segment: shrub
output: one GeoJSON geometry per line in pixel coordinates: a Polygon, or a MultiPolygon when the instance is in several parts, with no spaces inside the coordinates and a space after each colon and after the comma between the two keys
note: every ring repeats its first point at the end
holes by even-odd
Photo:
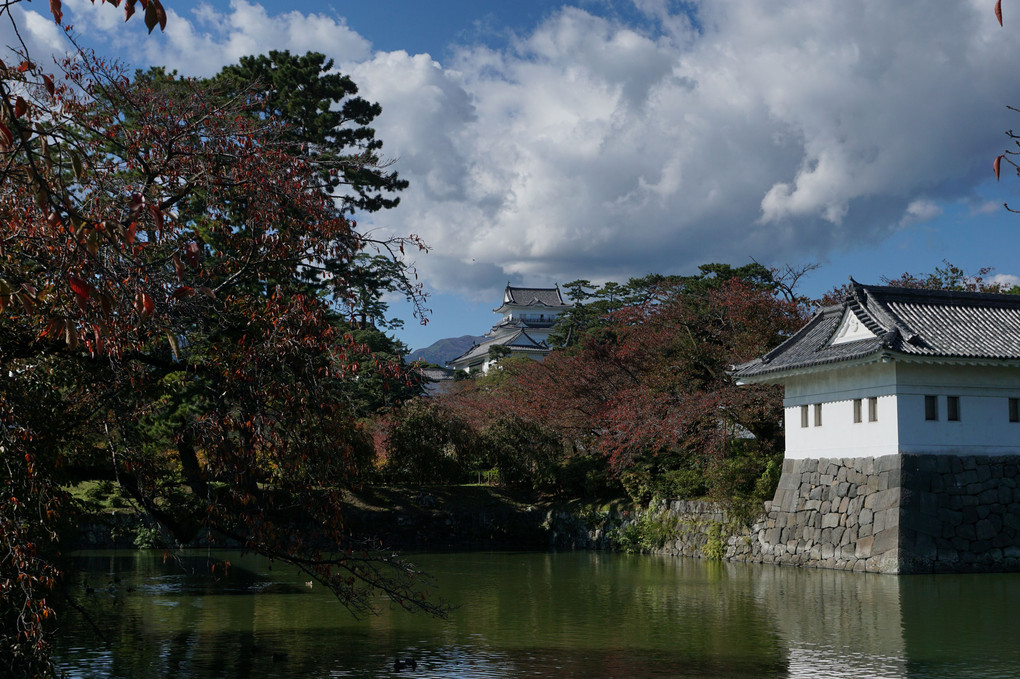
{"type": "Polygon", "coordinates": [[[479,434],[484,462],[496,468],[502,482],[507,486],[521,488],[537,488],[549,485],[553,477],[553,466],[563,448],[557,438],[537,424],[523,420],[513,415],[507,415],[492,422],[479,434]]]}
{"type": "Polygon", "coordinates": [[[478,447],[476,438],[467,424],[450,412],[433,401],[417,399],[404,406],[393,418],[385,446],[386,461],[383,467],[384,475],[394,481],[418,485],[438,483],[464,483],[468,477],[468,470],[474,465],[478,447]]]}
{"type": "Polygon", "coordinates": [[[619,496],[623,489],[619,480],[613,475],[605,458],[598,454],[578,454],[559,460],[552,469],[552,485],[558,495],[574,498],[606,498],[619,496]]]}

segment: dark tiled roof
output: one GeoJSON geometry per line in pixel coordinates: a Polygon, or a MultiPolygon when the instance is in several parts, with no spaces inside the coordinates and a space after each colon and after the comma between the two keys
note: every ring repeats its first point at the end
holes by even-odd
{"type": "Polygon", "coordinates": [[[543,342],[538,342],[523,329],[516,332],[503,334],[476,345],[456,358],[447,361],[447,365],[453,365],[457,363],[470,363],[474,359],[487,357],[490,346],[498,345],[507,346],[513,351],[536,351],[547,352],[552,350],[543,342]]]}
{"type": "Polygon", "coordinates": [[[842,305],[823,308],[794,336],[764,356],[735,368],[733,374],[739,379],[752,380],[757,377],[826,364],[861,359],[883,352],[908,356],[966,359],[1020,360],[1020,296],[862,285],[852,281],[850,293],[842,305]],[[875,337],[833,344],[832,339],[847,309],[852,312],[875,337]]]}
{"type": "Polygon", "coordinates": [[[530,320],[525,321],[519,318],[508,319],[504,318],[491,328],[488,334],[504,332],[514,328],[546,330],[552,328],[555,324],[557,319],[554,317],[538,321],[530,320]]]}
{"type": "Polygon", "coordinates": [[[545,306],[555,308],[566,308],[570,306],[563,300],[558,287],[550,288],[531,288],[513,287],[508,284],[505,290],[503,305],[510,304],[528,306],[545,306]]]}
{"type": "Polygon", "coordinates": [[[548,349],[548,346],[543,342],[538,342],[528,334],[525,330],[522,330],[506,340],[499,343],[512,348],[533,349],[548,349]]]}
{"type": "Polygon", "coordinates": [[[439,367],[437,368],[429,367],[422,370],[427,380],[435,382],[453,379],[453,372],[451,369],[439,367]]]}

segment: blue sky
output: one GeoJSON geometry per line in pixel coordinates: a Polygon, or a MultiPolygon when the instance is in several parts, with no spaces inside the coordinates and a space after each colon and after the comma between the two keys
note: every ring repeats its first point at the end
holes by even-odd
{"type": "MultiPolygon", "coordinates": [[[[420,234],[433,248],[414,260],[434,312],[424,328],[408,316],[401,337],[414,349],[443,337],[482,333],[491,326],[504,284],[551,285],[581,278],[604,282],[652,273],[691,273],[708,261],[820,267],[803,280],[803,292],[816,296],[852,277],[864,282],[932,270],[946,259],[971,272],[988,265],[1004,276],[1019,275],[1020,217],[1002,210],[1002,202],[1020,203],[1015,172],[994,181],[991,161],[1008,146],[1005,130],[1020,127],[1020,116],[1005,107],[1020,102],[1020,15],[1000,29],[992,13],[993,0],[857,0],[717,0],[681,3],[662,0],[486,3],[466,0],[425,2],[387,0],[343,3],[164,0],[170,19],[165,33],[146,37],[141,20],[123,24],[119,10],[81,0],[65,0],[65,19],[73,23],[85,43],[138,67],[162,64],[189,75],[210,75],[244,55],[276,49],[325,52],[360,85],[362,94],[384,106],[375,126],[388,158],[412,184],[396,210],[360,218],[361,226],[381,234],[420,234]]],[[[38,2],[20,5],[22,33],[34,52],[66,50],[66,43],[38,2]]]]}

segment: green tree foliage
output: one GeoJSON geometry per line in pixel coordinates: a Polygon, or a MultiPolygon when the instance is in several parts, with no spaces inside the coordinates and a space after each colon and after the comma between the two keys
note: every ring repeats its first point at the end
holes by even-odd
{"type": "Polygon", "coordinates": [[[381,106],[357,96],[358,88],[350,77],[333,71],[333,61],[320,53],[310,52],[301,56],[292,55],[289,51],[272,51],[267,55],[243,57],[238,64],[225,67],[213,80],[217,88],[226,99],[241,96],[251,97],[249,111],[283,122],[285,128],[283,139],[294,146],[292,151],[308,158],[318,170],[323,181],[332,193],[345,186],[338,196],[345,212],[371,212],[394,207],[399,203],[399,197],[392,195],[409,185],[393,171],[388,171],[380,155],[382,141],[377,139],[370,125],[381,112],[381,106]]]}
{"type": "Polygon", "coordinates": [[[363,366],[359,366],[356,379],[347,380],[341,385],[340,394],[354,415],[361,417],[371,417],[396,407],[422,394],[426,378],[419,365],[405,366],[403,356],[408,352],[405,344],[371,324],[353,325],[341,319],[333,323],[339,335],[356,346],[364,347],[372,358],[363,366]]]}
{"type": "Polygon", "coordinates": [[[771,272],[756,264],[736,268],[720,264],[703,265],[697,275],[685,277],[650,276],[621,285],[592,286],[583,280],[565,286],[574,299],[585,297],[565,324],[572,344],[547,356],[544,361],[504,365],[499,384],[472,384],[447,397],[453,406],[483,428],[509,414],[561,440],[560,462],[553,466],[551,488],[607,489],[599,479],[613,473],[636,500],[646,501],[654,495],[674,497],[708,494],[724,497],[754,492],[757,480],[782,449],[781,394],[775,387],[736,387],[729,375],[730,366],[758,356],[784,340],[803,323],[804,305],[787,299],[787,291],[771,272]],[[739,482],[728,479],[726,469],[741,477],[739,482]]]}
{"type": "Polygon", "coordinates": [[[397,482],[415,485],[462,483],[467,479],[468,473],[479,460],[479,448],[476,436],[469,424],[434,399],[417,399],[393,414],[389,420],[380,424],[384,429],[385,460],[382,471],[386,479],[397,482]]]}
{"type": "MultiPolygon", "coordinates": [[[[905,272],[894,278],[882,277],[882,283],[889,286],[922,289],[1009,294],[1020,294],[1020,286],[1004,284],[988,279],[994,272],[993,268],[983,267],[974,273],[968,273],[962,268],[944,259],[942,265],[927,273],[913,273],[905,272]]],[[[825,306],[841,304],[850,291],[849,282],[832,289],[817,302],[817,306],[825,306]]]]}
{"type": "Polygon", "coordinates": [[[632,278],[623,284],[611,280],[599,287],[584,279],[569,282],[564,287],[568,298],[575,305],[559,316],[548,342],[553,346],[565,348],[580,346],[586,334],[600,332],[614,325],[613,314],[627,307],[652,306],[661,302],[663,293],[674,294],[678,288],[694,294],[715,288],[732,279],[739,279],[760,290],[778,291],[779,285],[772,272],[761,264],[753,263],[735,268],[727,264],[711,263],[699,266],[699,274],[687,276],[651,274],[638,278],[632,278]]]}
{"type": "Polygon", "coordinates": [[[553,432],[546,430],[537,422],[523,419],[512,414],[506,414],[491,422],[481,430],[479,436],[485,462],[496,469],[503,484],[515,488],[547,488],[554,482],[554,467],[561,456],[562,444],[553,432]]]}
{"type": "Polygon", "coordinates": [[[962,268],[951,263],[947,260],[943,260],[942,266],[937,266],[933,272],[925,274],[911,274],[906,272],[895,278],[883,278],[883,283],[889,286],[943,290],[1016,294],[1020,293],[1020,286],[1011,286],[988,280],[989,276],[994,273],[994,269],[989,267],[982,267],[975,273],[969,274],[962,268]]]}
{"type": "Polygon", "coordinates": [[[235,97],[225,104],[205,84],[158,74],[133,81],[87,54],[63,61],[63,75],[55,79],[31,61],[0,69],[0,154],[0,374],[0,481],[5,487],[0,503],[0,619],[5,633],[0,651],[0,674],[31,677],[46,670],[52,590],[60,577],[53,565],[69,503],[59,484],[77,471],[103,468],[171,542],[186,542],[199,534],[226,537],[248,549],[302,568],[355,610],[371,610],[379,588],[405,607],[436,609],[418,596],[417,574],[387,553],[373,553],[343,529],[344,489],[356,482],[372,454],[369,437],[356,420],[350,387],[373,369],[402,380],[396,362],[377,361],[368,340],[338,326],[348,315],[348,277],[367,244],[348,218],[348,208],[322,189],[321,164],[301,154],[281,123],[254,115],[245,106],[259,98],[235,97]],[[329,295],[310,286],[327,263],[333,268],[329,295]]]}

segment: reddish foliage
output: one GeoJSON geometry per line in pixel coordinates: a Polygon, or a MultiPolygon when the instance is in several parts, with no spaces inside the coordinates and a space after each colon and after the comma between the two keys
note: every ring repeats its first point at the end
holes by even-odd
{"type": "Polygon", "coordinates": [[[735,278],[707,290],[690,291],[676,285],[642,304],[627,306],[613,312],[609,325],[584,337],[571,351],[554,351],[541,363],[528,361],[505,365],[506,375],[497,388],[487,387],[484,380],[448,397],[457,409],[481,427],[509,412],[554,431],[580,449],[602,452],[617,470],[626,469],[638,456],[686,449],[707,456],[723,454],[729,423],[742,425],[766,441],[778,441],[782,397],[773,389],[735,387],[728,373],[728,367],[765,353],[798,328],[803,321],[804,308],[735,278]]]}
{"type": "Polygon", "coordinates": [[[57,538],[54,482],[62,470],[84,465],[106,467],[171,539],[186,541],[200,532],[230,537],[251,550],[297,565],[329,587],[355,611],[372,608],[372,588],[381,588],[403,606],[436,610],[417,596],[417,573],[390,557],[361,549],[343,529],[343,495],[371,455],[367,435],[355,422],[342,394],[353,375],[375,364],[385,380],[405,380],[394,363],[380,364],[367,348],[336,331],[347,284],[341,275],[330,279],[331,299],[309,284],[327,261],[340,273],[365,244],[330,196],[320,190],[315,168],[280,142],[278,128],[231,105],[217,105],[199,85],[184,81],[136,84],[87,54],[65,62],[62,81],[54,83],[27,60],[21,69],[5,71],[0,99],[10,131],[0,176],[0,368],[7,377],[0,388],[0,450],[10,473],[0,517],[5,558],[0,588],[0,616],[22,631],[0,655],[9,672],[45,658],[45,591],[55,574],[46,559],[57,538]],[[20,116],[13,116],[12,87],[33,97],[20,116]]]}

